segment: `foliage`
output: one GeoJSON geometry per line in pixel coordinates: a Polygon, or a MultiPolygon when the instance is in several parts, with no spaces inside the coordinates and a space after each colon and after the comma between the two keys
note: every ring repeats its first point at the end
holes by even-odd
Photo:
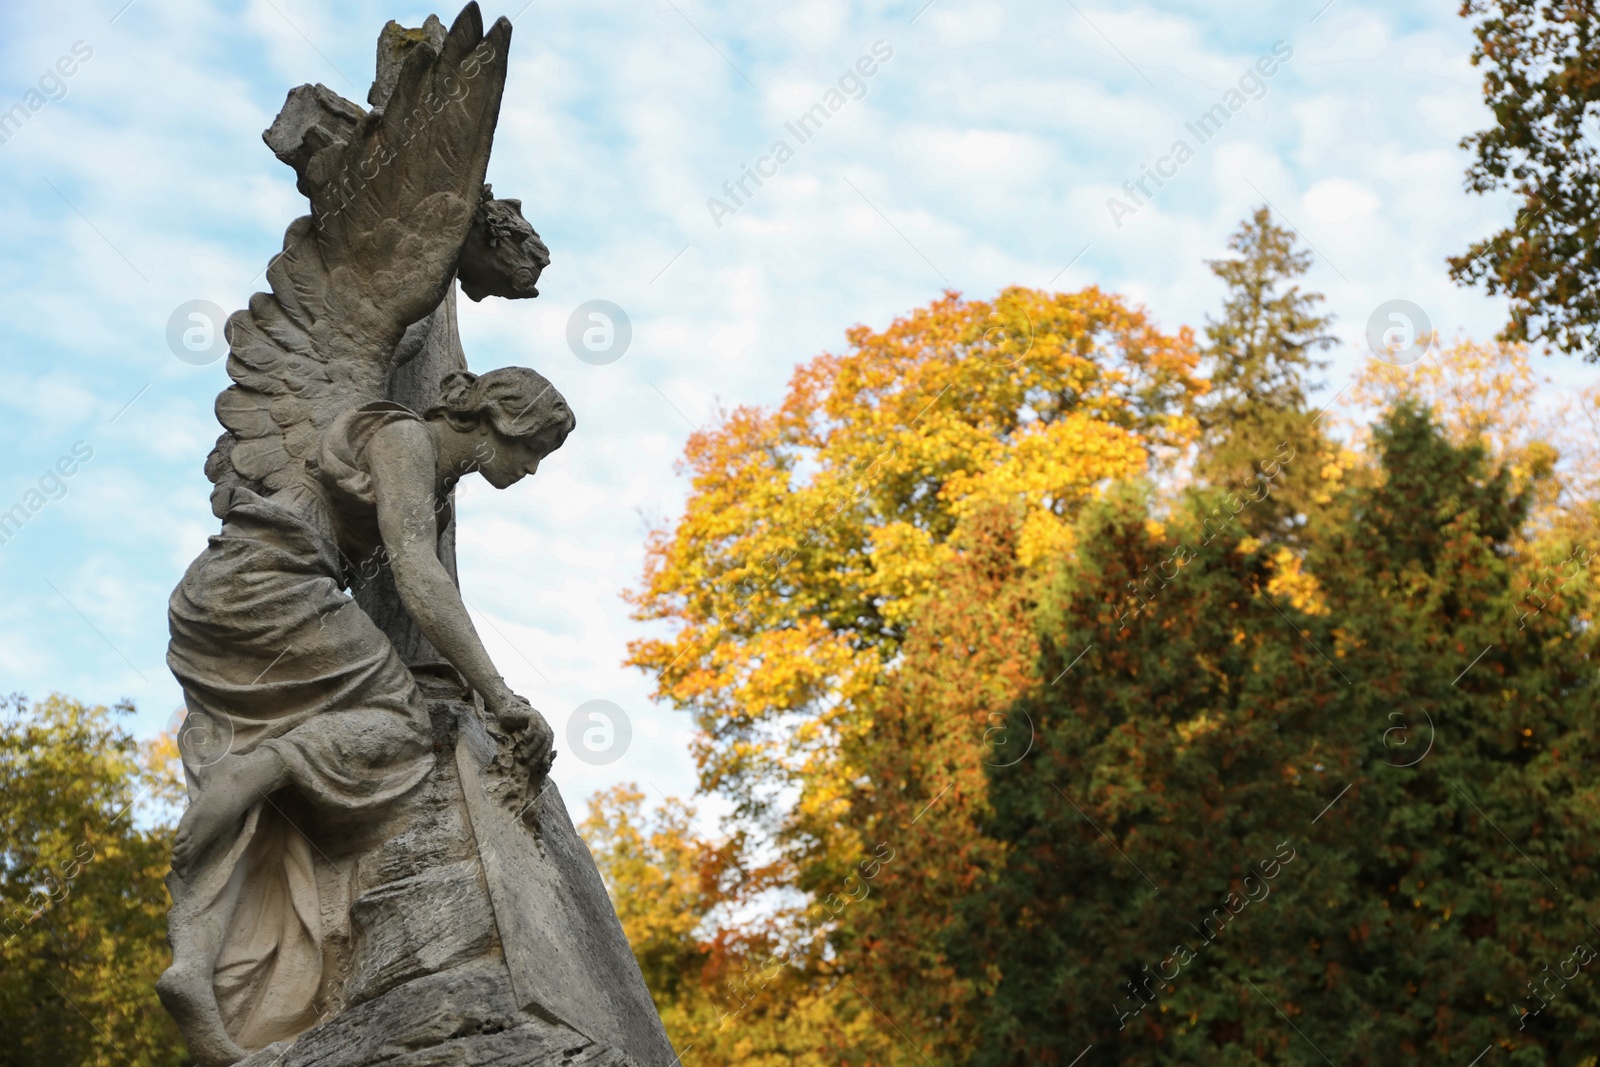
{"type": "Polygon", "coordinates": [[[1010,288],[990,303],[947,296],[878,332],[857,327],[846,355],[823,355],[797,370],[783,405],[772,411],[741,409],[690,440],[684,460],[694,484],[682,520],[652,538],[637,614],[677,624],[672,639],[636,642],[631,661],[658,674],[657,691],[698,716],[703,788],[728,795],[744,828],[771,832],[772,873],[739,886],[739,899],[763,909],[762,948],[740,947],[746,960],[776,945],[807,943],[806,990],[826,991],[847,983],[831,1001],[835,1026],[872,1023],[851,1047],[880,1063],[919,1055],[877,1017],[880,1009],[903,1025],[910,1011],[961,1046],[970,1030],[947,1022],[981,985],[956,984],[936,945],[951,899],[991,858],[975,827],[983,802],[986,718],[1033,670],[1026,607],[1006,582],[974,577],[991,539],[1003,535],[1015,574],[1049,570],[1070,545],[1075,515],[1109,481],[1140,476],[1174,459],[1195,437],[1196,353],[1189,331],[1165,336],[1140,311],[1095,289],[1065,295],[1010,288]],[[802,893],[803,904],[756,900],[777,884],[802,893]]]}
{"type": "MultiPolygon", "coordinates": [[[[692,435],[684,457],[693,487],[682,520],[650,541],[643,587],[633,596],[639,618],[675,623],[671,639],[635,641],[629,662],[657,673],[657,694],[697,714],[702,787],[729,795],[747,818],[757,818],[783,788],[803,791],[797,810],[817,823],[803,832],[825,837],[828,812],[856,774],[838,761],[842,736],[867,728],[878,689],[917,609],[935,593],[940,567],[952,558],[951,536],[964,517],[995,504],[1020,501],[1025,510],[1020,551],[1033,562],[1064,552],[1074,511],[1106,480],[1141,474],[1155,449],[1183,446],[1195,431],[1189,403],[1202,384],[1191,373],[1197,358],[1188,332],[1164,336],[1138,310],[1094,289],[1058,295],[1010,288],[992,303],[947,296],[878,333],[861,326],[849,332],[851,352],[819,357],[797,371],[784,402],[776,411],[736,409],[721,425],[692,435]]],[[[780,828],[791,839],[803,833],[791,824],[780,828]]]]}
{"type": "Polygon", "coordinates": [[[1600,324],[1600,224],[1595,208],[1600,191],[1600,162],[1591,133],[1592,109],[1600,100],[1600,21],[1593,0],[1462,0],[1461,16],[1475,20],[1473,64],[1485,67],[1483,92],[1496,124],[1460,142],[1476,156],[1467,172],[1466,188],[1479,194],[1507,190],[1516,206],[1514,222],[1449,261],[1454,279],[1483,285],[1489,294],[1503,293],[1511,302],[1511,320],[1502,335],[1508,341],[1542,341],[1591,361],[1600,357],[1595,337],[1600,324]]]}
{"type": "Polygon", "coordinates": [[[871,727],[845,745],[842,756],[861,772],[833,812],[835,846],[798,866],[782,862],[730,872],[749,849],[745,840],[710,842],[693,836],[677,802],[666,803],[647,828],[638,811],[643,795],[624,788],[595,798],[585,830],[657,997],[669,1032],[680,1049],[692,1046],[706,1063],[770,1062],[912,1064],[931,1054],[940,1062],[963,1062],[972,1051],[975,1006],[992,990],[993,980],[960,976],[942,948],[960,899],[989,877],[1004,855],[979,829],[988,812],[985,764],[1013,764],[1031,745],[1030,733],[1007,730],[998,712],[1037,682],[1038,644],[1034,631],[1029,583],[1016,559],[1021,509],[997,508],[974,516],[953,539],[954,558],[902,646],[871,727]],[[651,962],[664,956],[688,962],[678,977],[654,977],[651,962]],[[802,900],[774,905],[760,893],[789,881],[802,900]],[[657,930],[674,928],[677,944],[663,952],[657,930]],[[685,900],[696,901],[687,918],[678,909],[685,900]],[[727,910],[737,901],[747,904],[743,915],[727,910]],[[701,885],[699,897],[676,887],[701,885]],[[749,902],[767,905],[752,918],[749,902]]]}
{"type": "Polygon", "coordinates": [[[167,742],[141,746],[113,718],[132,709],[124,704],[111,711],[54,696],[30,706],[21,696],[7,700],[0,723],[0,825],[6,844],[0,855],[0,902],[5,941],[0,979],[0,1031],[8,1036],[0,1051],[0,1064],[33,1067],[63,1063],[148,1066],[186,1063],[182,1039],[155,996],[154,981],[166,964],[165,915],[169,902],[163,883],[171,848],[171,829],[135,825],[136,802],[153,794],[170,798],[175,788],[167,742]]]}
{"type": "MultiPolygon", "coordinates": [[[[1593,418],[1599,393],[1592,387],[1551,403],[1550,379],[1533,371],[1527,346],[1502,342],[1481,343],[1459,338],[1412,367],[1397,367],[1373,360],[1363,368],[1348,395],[1371,410],[1387,410],[1407,400],[1430,407],[1449,441],[1464,447],[1476,444],[1484,448],[1491,466],[1507,472],[1517,492],[1528,491],[1537,527],[1542,528],[1551,523],[1570,523],[1582,511],[1582,502],[1598,499],[1595,460],[1600,457],[1600,427],[1593,418]]],[[[1365,425],[1352,426],[1352,438],[1365,443],[1371,434],[1365,425]]]]}
{"type": "MultiPolygon", "coordinates": [[[[1275,224],[1264,206],[1241,225],[1228,244],[1237,256],[1208,262],[1209,267],[1227,286],[1221,318],[1208,323],[1206,352],[1211,390],[1200,412],[1204,430],[1196,474],[1213,485],[1249,485],[1257,480],[1285,442],[1309,458],[1333,451],[1318,427],[1318,417],[1307,410],[1308,374],[1326,365],[1314,355],[1334,342],[1325,332],[1332,318],[1316,313],[1322,295],[1301,290],[1297,281],[1311,265],[1311,252],[1297,248],[1293,233],[1275,224]]],[[[1287,534],[1322,489],[1320,471],[1327,463],[1303,461],[1276,483],[1274,492],[1244,519],[1254,532],[1287,534]]]]}
{"type": "MultiPolygon", "coordinates": [[[[1211,264],[1229,288],[1204,350],[1210,382],[1194,378],[1186,333],[1177,334],[1162,405],[1125,403],[1125,343],[1036,365],[1019,332],[983,334],[994,313],[1025,298],[1033,325],[1099,293],[1050,298],[1011,289],[992,305],[946,299],[799,370],[782,408],[737,411],[688,447],[694,486],[683,520],[653,540],[639,615],[677,624],[672,640],[636,644],[633,657],[702,725],[702,786],[734,800],[738,838],[720,842],[722,875],[764,849],[768,865],[721,886],[669,956],[691,962],[661,1002],[675,1040],[715,1063],[770,1061],[893,1064],[1245,1064],[1466,1062],[1493,1042],[1511,1063],[1593,1064],[1592,986],[1570,972],[1594,946],[1596,793],[1584,777],[1596,747],[1592,654],[1594,496],[1577,421],[1541,403],[1525,346],[1458,342],[1424,365],[1364,371],[1354,393],[1379,418],[1336,440],[1306,400],[1327,321],[1297,282],[1307,263],[1290,236],[1259,211],[1233,237],[1234,257],[1211,264]],[[1075,409],[1040,407],[1064,377],[1114,384],[1075,409]],[[972,361],[972,338],[1016,346],[972,361]],[[1197,442],[1190,480],[1174,461],[1197,442]],[[728,997],[732,974],[756,995],[728,997]]],[[[636,869],[626,880],[650,899],[673,899],[636,869]]],[[[709,855],[662,841],[655,856],[709,855]]]]}
{"type": "Polygon", "coordinates": [[[831,937],[840,966],[895,1026],[880,1027],[870,1062],[890,1064],[966,1063],[975,1052],[978,1019],[1002,969],[995,959],[963,973],[946,949],[962,903],[984,889],[1007,859],[1004,844],[983,832],[990,815],[988,772],[1013,765],[1029,754],[1034,739],[1031,723],[1007,721],[1005,710],[1056,675],[1041,677],[1035,603],[1047,576],[1029,572],[1017,559],[1022,525],[1017,509],[995,507],[974,517],[956,541],[957,554],[943,573],[940,597],[924,606],[903,648],[904,655],[867,743],[856,747],[853,762],[864,770],[841,820],[860,836],[856,852],[892,853],[894,859],[868,880],[844,863],[820,864],[812,893],[850,893],[853,874],[863,897],[843,910],[831,937]]]}
{"type": "Polygon", "coordinates": [[[1402,400],[1373,432],[1377,476],[1347,488],[1309,537],[1298,598],[1271,593],[1276,561],[1253,539],[1152,524],[1148,500],[1128,492],[1085,515],[1079,554],[1045,604],[1046,657],[1052,667],[1094,642],[1072,692],[1046,688],[1019,704],[1040,728],[1036,753],[1016,768],[991,772],[992,833],[1009,849],[991,893],[968,899],[965,932],[951,948],[974,974],[1001,960],[1002,976],[974,1063],[1066,1063],[1092,1043],[1087,1063],[1162,1064],[1461,1063],[1494,1043],[1509,1063],[1579,1064],[1600,1034],[1591,982],[1551,983],[1543,1012],[1527,985],[1595,944],[1599,798],[1588,767],[1598,752],[1590,567],[1569,567],[1544,610],[1529,613],[1519,575],[1570,553],[1569,544],[1543,544],[1539,558],[1518,558],[1509,541],[1526,520],[1528,499],[1479,444],[1453,445],[1424,408],[1402,400]],[[1160,558],[1184,561],[1141,618],[1123,628],[1112,609],[1127,581],[1160,558]]]}
{"type": "Polygon", "coordinates": [[[814,937],[784,943],[776,923],[756,921],[718,926],[713,920],[717,909],[728,904],[739,882],[765,879],[771,872],[741,870],[734,860],[739,841],[713,842],[694,834],[692,809],[669,799],[649,818],[643,814],[644,794],[626,783],[591,798],[583,829],[672,1041],[683,1054],[693,1049],[696,1062],[749,1064],[761,1067],[823,1067],[848,1061],[872,1035],[862,1011],[841,1002],[840,981],[822,958],[814,937]]]}
{"type": "Polygon", "coordinates": [[[659,1001],[669,1003],[686,977],[707,964],[707,955],[693,934],[720,897],[713,852],[698,842],[692,832],[693,809],[671,800],[654,814],[653,826],[642,821],[644,794],[629,786],[621,785],[591,797],[588,815],[580,828],[614,895],[614,903],[647,982],[659,1001]]]}

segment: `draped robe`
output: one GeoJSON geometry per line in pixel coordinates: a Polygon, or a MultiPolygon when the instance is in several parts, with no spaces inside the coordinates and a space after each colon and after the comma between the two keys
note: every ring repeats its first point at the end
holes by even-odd
{"type": "Polygon", "coordinates": [[[325,910],[319,891],[318,867],[331,864],[315,845],[317,813],[374,811],[402,797],[424,779],[434,764],[428,715],[422,694],[388,638],[346,593],[350,569],[381,559],[373,490],[365,459],[368,442],[383,425],[420,417],[400,405],[380,401],[346,413],[327,427],[301,481],[267,496],[237,488],[221,529],[188,570],[169,601],[169,666],[181,684],[191,721],[204,724],[207,742],[182,751],[190,795],[204,794],[211,769],[232,756],[269,748],[282,760],[290,783],[283,792],[255,799],[238,828],[207,849],[183,878],[168,876],[174,904],[168,920],[176,968],[188,954],[212,955],[213,989],[226,1027],[237,1043],[252,1049],[293,1037],[316,1023],[322,986],[325,910]]]}

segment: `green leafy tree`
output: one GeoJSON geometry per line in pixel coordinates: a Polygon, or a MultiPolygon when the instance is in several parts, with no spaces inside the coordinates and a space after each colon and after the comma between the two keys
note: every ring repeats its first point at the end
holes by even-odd
{"type": "Polygon", "coordinates": [[[1494,126],[1464,138],[1460,145],[1475,154],[1466,176],[1467,189],[1481,194],[1504,190],[1515,204],[1512,223],[1449,260],[1452,277],[1460,282],[1482,284],[1489,294],[1503,294],[1511,303],[1511,320],[1501,336],[1508,341],[1545,342],[1590,361],[1600,357],[1596,336],[1600,323],[1600,167],[1594,139],[1595,105],[1600,102],[1600,17],[1593,0],[1463,0],[1460,15],[1475,20],[1473,64],[1484,67],[1483,96],[1494,115],[1494,126]]]}
{"type": "Polygon", "coordinates": [[[174,799],[170,741],[141,747],[113,716],[133,710],[124,704],[113,710],[54,696],[33,704],[14,696],[0,706],[0,929],[0,1034],[0,1063],[8,1067],[56,1067],[60,1064],[153,1067],[187,1063],[183,1041],[155,995],[154,981],[170,960],[165,940],[165,915],[169,901],[163,882],[170,858],[171,828],[136,826],[137,802],[143,798],[174,799]]]}
{"type": "Polygon", "coordinates": [[[1158,526],[1144,497],[1128,492],[1083,517],[1078,553],[1043,606],[1041,632],[1048,678],[1089,645],[1068,683],[1043,688],[1019,705],[1040,729],[1035,751],[1018,767],[990,772],[991,833],[1008,849],[1005,864],[963,903],[971,917],[948,948],[969,975],[1001,967],[974,1063],[1069,1063],[1092,1044],[1083,1064],[1459,1064],[1494,1044],[1502,1063],[1593,1065],[1600,1004],[1588,973],[1600,944],[1596,831],[1600,827],[1593,587],[1588,556],[1555,541],[1518,556],[1511,540],[1526,524],[1529,496],[1492,468],[1480,444],[1452,445],[1424,408],[1404,399],[1374,429],[1374,468],[1310,523],[1303,556],[1183,519],[1212,513],[1204,495],[1158,526]],[[1145,595],[1136,618],[1126,620],[1129,582],[1145,595]],[[1564,559],[1560,582],[1531,583],[1564,559]]]}
{"type": "Polygon", "coordinates": [[[1201,410],[1203,433],[1196,474],[1213,485],[1247,489],[1255,483],[1286,441],[1301,462],[1273,481],[1271,498],[1249,511],[1244,520],[1252,531],[1286,530],[1320,490],[1319,468],[1310,460],[1329,448],[1307,407],[1307,392],[1316,386],[1306,377],[1326,365],[1314,355],[1334,342],[1325,331],[1332,317],[1317,312],[1323,296],[1303,290],[1298,282],[1312,264],[1311,252],[1297,247],[1294,233],[1275,224],[1264,206],[1244,222],[1228,243],[1237,256],[1208,261],[1209,268],[1228,286],[1220,319],[1208,321],[1206,349],[1211,389],[1201,410]]]}

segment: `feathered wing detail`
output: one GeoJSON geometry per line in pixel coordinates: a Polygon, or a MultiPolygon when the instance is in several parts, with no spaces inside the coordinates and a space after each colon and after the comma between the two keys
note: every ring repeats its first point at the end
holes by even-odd
{"type": "Polygon", "coordinates": [[[448,32],[433,18],[422,31],[399,31],[405,50],[381,105],[367,112],[320,86],[299,86],[264,137],[281,159],[295,167],[313,212],[288,226],[282,251],[266,269],[270,293],[256,293],[227,323],[231,385],[218,396],[215,413],[225,429],[205,467],[214,484],[213,511],[224,516],[236,486],[271,492],[298,480],[325,427],[346,410],[383,397],[389,367],[406,329],[437,308],[449,288],[480,198],[505,79],[511,25],[502,17],[485,35],[477,4],[465,8],[448,32]]]}

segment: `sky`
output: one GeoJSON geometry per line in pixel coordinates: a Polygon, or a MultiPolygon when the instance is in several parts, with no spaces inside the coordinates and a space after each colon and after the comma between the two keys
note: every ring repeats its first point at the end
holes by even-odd
{"type": "MultiPolygon", "coordinates": [[[[572,808],[594,790],[630,780],[656,797],[693,791],[689,717],[649,701],[650,677],[623,666],[628,641],[649,634],[622,597],[640,582],[646,533],[680,515],[688,483],[673,467],[688,434],[732,406],[776,404],[796,364],[842,347],[852,324],[881,328],[948,289],[983,299],[1012,284],[1069,291],[1096,284],[1144,304],[1164,329],[1201,328],[1223,294],[1207,266],[1247,214],[1264,202],[1316,252],[1306,284],[1326,295],[1339,339],[1321,399],[1333,401],[1365,358],[1368,321],[1391,301],[1409,301],[1444,336],[1490,337],[1506,319],[1504,303],[1450,283],[1444,260],[1510,220],[1508,199],[1464,193],[1462,137],[1488,125],[1467,26],[1451,1],[1112,4],[1098,0],[714,3],[695,0],[520,0],[483,9],[514,21],[510,68],[489,175],[497,195],[517,198],[553,253],[536,301],[461,301],[462,337],[473,370],[520,363],[541,370],[571,402],[579,428],[535,477],[499,494],[477,481],[459,496],[462,591],[488,650],[510,683],[546,714],[567,754],[553,774],[572,808]],[[561,742],[576,709],[600,699],[622,710],[632,740],[613,762],[591,766],[561,742]],[[593,300],[622,310],[631,337],[598,356],[583,346],[593,300]],[[827,121],[790,128],[819,102],[827,121]]],[[[402,2],[60,0],[44,6],[6,3],[0,111],[24,105],[0,147],[0,315],[0,506],[45,501],[0,549],[0,691],[136,703],[132,728],[147,738],[170,724],[183,698],[164,664],[167,596],[216,527],[202,465],[218,431],[211,404],[228,382],[223,363],[169,344],[170,323],[191,300],[241,308],[306,200],[260,138],[293,86],[314,81],[364,105],[378,31],[388,19],[418,26],[431,9],[402,2]]],[[[1568,384],[1588,381],[1584,366],[1552,359],[1544,368],[1568,384]]]]}

